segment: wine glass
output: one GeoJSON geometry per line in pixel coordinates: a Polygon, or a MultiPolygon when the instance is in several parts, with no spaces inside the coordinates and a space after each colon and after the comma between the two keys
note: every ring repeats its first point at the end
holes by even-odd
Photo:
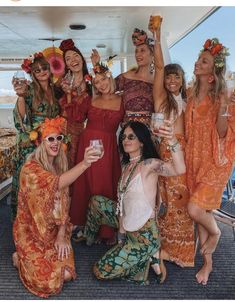
{"type": "Polygon", "coordinates": [[[68,84],[70,89],[72,89],[74,77],[73,73],[69,70],[66,75],[65,75],[63,79],[64,79],[64,81],[68,84]]]}
{"type": "Polygon", "coordinates": [[[94,140],[90,140],[90,146],[92,146],[97,151],[96,154],[97,156],[98,154],[99,158],[102,158],[104,154],[104,148],[103,143],[101,139],[92,139],[94,140]]]}
{"type": "Polygon", "coordinates": [[[164,124],[164,114],[162,113],[152,113],[151,118],[151,126],[153,133],[157,133],[159,128],[164,124]]]}
{"type": "Polygon", "coordinates": [[[13,78],[13,82],[17,85],[22,86],[26,81],[25,73],[23,71],[19,70],[15,72],[13,78]]]}
{"type": "MultiPolygon", "coordinates": [[[[227,91],[227,95],[228,99],[230,99],[232,94],[234,93],[235,87],[235,78],[231,78],[233,79],[229,79],[226,81],[227,91]]],[[[224,113],[220,116],[224,116],[227,117],[232,115],[229,112],[229,104],[227,104],[225,113],[224,113]]]]}

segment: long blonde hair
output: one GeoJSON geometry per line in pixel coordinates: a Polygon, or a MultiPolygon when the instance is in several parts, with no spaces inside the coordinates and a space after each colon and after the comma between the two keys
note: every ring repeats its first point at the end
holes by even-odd
{"type": "MultiPolygon", "coordinates": [[[[223,66],[221,67],[216,67],[214,63],[213,71],[214,81],[212,82],[212,86],[209,92],[210,96],[212,96],[212,100],[214,101],[219,98],[220,93],[225,90],[226,86],[225,78],[226,66],[226,59],[224,58],[225,61],[223,66]]],[[[198,78],[196,77],[192,87],[191,96],[193,97],[197,97],[199,93],[200,86],[200,82],[198,78]]]]}
{"type": "MultiPolygon", "coordinates": [[[[44,169],[53,173],[55,173],[54,172],[49,162],[45,144],[45,143],[44,139],[39,146],[36,149],[29,157],[28,160],[32,160],[33,159],[37,161],[44,169]]],[[[68,163],[66,155],[64,150],[62,144],[61,145],[59,151],[57,155],[54,159],[53,166],[56,171],[56,175],[60,175],[68,170],[68,163]]]]}

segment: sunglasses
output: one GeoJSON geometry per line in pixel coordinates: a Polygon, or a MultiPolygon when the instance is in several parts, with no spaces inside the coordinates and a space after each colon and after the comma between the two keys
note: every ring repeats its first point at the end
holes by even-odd
{"type": "Polygon", "coordinates": [[[50,143],[54,142],[56,139],[59,143],[60,142],[64,139],[64,135],[57,135],[56,137],[52,136],[49,136],[45,138],[46,141],[50,143]]]}
{"type": "Polygon", "coordinates": [[[48,66],[44,65],[46,66],[41,66],[41,68],[37,68],[32,71],[37,74],[38,74],[44,71],[45,71],[49,70],[48,66]]]}
{"type": "Polygon", "coordinates": [[[138,137],[134,134],[128,134],[130,135],[123,134],[121,138],[122,142],[123,141],[127,138],[129,140],[134,140],[138,137]]]}

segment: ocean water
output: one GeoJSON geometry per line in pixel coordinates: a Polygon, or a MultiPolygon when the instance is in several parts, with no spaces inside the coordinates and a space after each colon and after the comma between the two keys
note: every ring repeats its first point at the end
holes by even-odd
{"type": "Polygon", "coordinates": [[[11,104],[5,103],[7,104],[0,104],[0,110],[3,109],[10,109],[14,108],[15,104],[11,104]]]}

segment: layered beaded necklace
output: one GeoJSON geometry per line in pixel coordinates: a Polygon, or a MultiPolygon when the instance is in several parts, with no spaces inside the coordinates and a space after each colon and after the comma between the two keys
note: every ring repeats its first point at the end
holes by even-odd
{"type": "Polygon", "coordinates": [[[126,180],[126,182],[122,187],[124,175],[125,170],[129,167],[128,166],[127,164],[118,183],[118,201],[116,213],[118,215],[123,216],[123,200],[128,188],[129,184],[136,169],[140,162],[142,161],[141,156],[139,156],[134,159],[139,159],[133,166],[131,169],[129,174],[126,180]]]}

